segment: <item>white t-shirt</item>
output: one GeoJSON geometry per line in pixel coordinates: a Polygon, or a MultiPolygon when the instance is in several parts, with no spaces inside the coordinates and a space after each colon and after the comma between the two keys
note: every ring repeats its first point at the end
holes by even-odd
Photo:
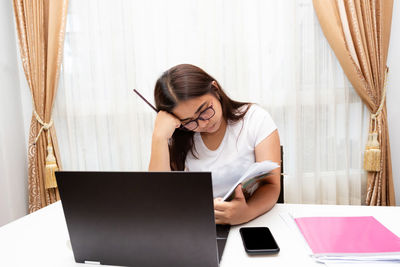
{"type": "Polygon", "coordinates": [[[252,104],[243,119],[235,123],[228,123],[226,131],[222,141],[218,148],[214,151],[207,148],[202,139],[200,133],[194,133],[195,154],[198,158],[196,159],[189,150],[185,163],[185,169],[188,171],[211,171],[214,197],[221,197],[227,193],[229,189],[233,186],[250,165],[255,162],[255,147],[268,136],[277,128],[269,113],[256,104],[252,104]]]}

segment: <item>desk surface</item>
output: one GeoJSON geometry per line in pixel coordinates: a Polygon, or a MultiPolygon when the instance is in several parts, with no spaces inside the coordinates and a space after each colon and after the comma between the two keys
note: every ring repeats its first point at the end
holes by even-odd
{"type": "MultiPolygon", "coordinates": [[[[372,215],[393,232],[400,237],[400,207],[380,207],[320,205],[277,204],[271,211],[244,225],[232,227],[227,242],[220,267],[249,266],[324,266],[317,263],[309,256],[303,240],[295,236],[292,230],[281,217],[280,214],[288,212],[295,216],[349,216],[372,215]],[[269,227],[281,249],[279,254],[272,256],[248,256],[244,251],[238,229],[243,226],[265,226],[269,227]]],[[[0,266],[38,266],[42,267],[51,266],[69,267],[74,266],[87,266],[75,263],[69,241],[68,233],[61,204],[58,202],[0,228],[0,266]]]]}

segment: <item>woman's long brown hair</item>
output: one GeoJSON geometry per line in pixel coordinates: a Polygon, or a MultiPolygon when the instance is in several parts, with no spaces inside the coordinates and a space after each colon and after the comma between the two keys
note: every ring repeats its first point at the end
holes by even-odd
{"type": "MultiPolygon", "coordinates": [[[[221,103],[223,115],[224,119],[228,122],[236,122],[242,119],[250,106],[249,103],[235,101],[229,98],[222,89],[218,82],[210,75],[200,68],[189,64],[182,64],[173,67],[163,73],[156,83],[154,92],[155,102],[157,110],[163,110],[172,113],[172,110],[181,102],[210,93],[214,94],[221,103]],[[247,104],[248,106],[244,111],[239,112],[239,108],[247,104]],[[213,86],[213,80],[217,83],[218,87],[213,86]]],[[[169,141],[170,163],[171,170],[184,170],[186,157],[189,150],[196,157],[194,153],[194,132],[176,129],[169,141]]]]}

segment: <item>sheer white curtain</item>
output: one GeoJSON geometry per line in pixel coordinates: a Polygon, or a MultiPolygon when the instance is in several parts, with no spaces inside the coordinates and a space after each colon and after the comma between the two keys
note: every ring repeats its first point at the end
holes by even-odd
{"type": "Polygon", "coordinates": [[[168,0],[133,1],[129,0],[87,0],[83,1],[71,0],[70,4],[64,56],[63,75],[55,104],[54,117],[64,169],[73,170],[146,170],[149,162],[151,138],[155,112],[133,93],[131,89],[136,88],[152,103],[154,82],[162,72],[176,64],[189,63],[200,66],[216,78],[233,99],[258,103],[270,112],[278,126],[284,151],[285,185],[285,201],[291,203],[361,204],[364,198],[363,193],[365,177],[362,167],[362,153],[365,136],[365,114],[363,105],[344,75],[321,31],[310,0],[285,1],[247,0],[168,0]]]}

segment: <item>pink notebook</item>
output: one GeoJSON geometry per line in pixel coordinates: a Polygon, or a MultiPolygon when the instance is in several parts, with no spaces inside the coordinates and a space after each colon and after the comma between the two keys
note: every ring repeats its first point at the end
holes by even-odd
{"type": "Polygon", "coordinates": [[[364,217],[307,217],[295,218],[295,221],[314,254],[366,254],[387,253],[400,252],[400,238],[390,231],[372,216],[364,217]]]}

